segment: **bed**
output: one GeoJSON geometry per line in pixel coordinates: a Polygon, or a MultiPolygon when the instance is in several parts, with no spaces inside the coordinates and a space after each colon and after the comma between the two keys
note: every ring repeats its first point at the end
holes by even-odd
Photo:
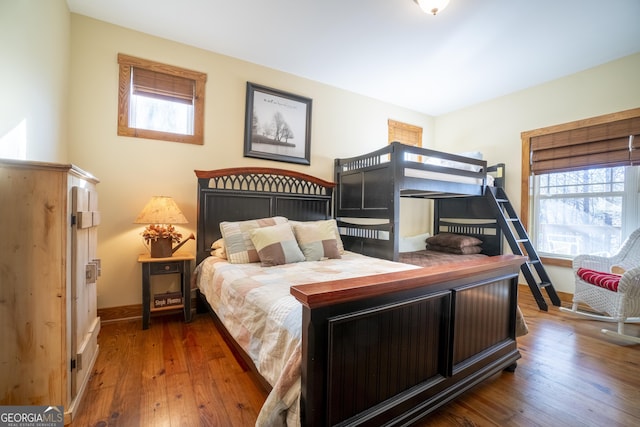
{"type": "MultiPolygon", "coordinates": [[[[198,183],[197,265],[195,277],[200,311],[206,307],[247,368],[252,369],[270,391],[258,421],[259,425],[288,424],[308,426],[345,425],[402,425],[416,421],[487,378],[503,370],[513,370],[520,355],[516,346],[517,280],[523,257],[508,255],[486,257],[461,265],[424,268],[368,257],[342,248],[339,259],[323,259],[262,267],[260,263],[233,263],[212,255],[212,245],[222,237],[220,223],[235,225],[265,219],[271,225],[276,219],[304,226],[332,222],[331,202],[335,184],[300,173],[276,169],[254,168],[234,168],[212,171],[196,171],[198,183]],[[258,310],[275,316],[262,323],[238,329],[224,324],[232,317],[254,320],[258,310]],[[266,361],[258,356],[261,345],[280,356],[278,361],[266,361]],[[276,323],[284,325],[284,335],[296,336],[297,342],[282,341],[274,331],[276,323]],[[260,294],[266,295],[273,304],[268,308],[257,308],[260,294]],[[227,284],[229,288],[227,297],[218,296],[208,288],[224,288],[227,284]],[[248,306],[253,307],[248,315],[234,312],[248,306]],[[264,333],[271,338],[258,337],[264,333]]],[[[260,230],[282,228],[280,222],[260,230]]]]}
{"type": "Polygon", "coordinates": [[[384,148],[355,157],[335,160],[336,203],[335,212],[345,246],[349,250],[380,258],[429,265],[434,262],[426,258],[442,258],[440,254],[427,252],[402,255],[400,249],[400,198],[420,198],[433,200],[433,233],[451,233],[472,236],[481,240],[481,254],[492,256],[502,254],[503,250],[502,233],[495,216],[485,197],[486,188],[504,186],[505,164],[489,166],[479,153],[469,153],[465,156],[425,149],[394,142],[384,148]]]}

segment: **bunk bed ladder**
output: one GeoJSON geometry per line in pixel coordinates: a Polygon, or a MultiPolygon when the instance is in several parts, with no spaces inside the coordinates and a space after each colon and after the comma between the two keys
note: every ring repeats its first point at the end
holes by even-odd
{"type": "Polygon", "coordinates": [[[507,197],[503,188],[495,187],[487,187],[486,195],[507,241],[513,253],[517,255],[528,256],[528,261],[521,266],[521,270],[538,305],[541,310],[548,311],[548,306],[540,289],[545,289],[553,305],[560,306],[561,302],[545,269],[526,231],[515,210],[507,197]]]}

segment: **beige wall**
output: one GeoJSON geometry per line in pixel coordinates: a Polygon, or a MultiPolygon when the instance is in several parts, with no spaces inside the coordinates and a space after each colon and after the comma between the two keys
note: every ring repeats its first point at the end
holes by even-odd
{"type": "MultiPolygon", "coordinates": [[[[640,103],[640,54],[636,54],[576,74],[451,113],[436,118],[435,131],[436,148],[445,151],[481,150],[489,163],[505,162],[507,166],[506,190],[511,202],[519,210],[521,197],[520,193],[521,173],[521,132],[639,107],[640,103]]],[[[549,266],[548,271],[557,290],[573,293],[574,287],[571,269],[549,266]]]]}
{"type": "MultiPolygon", "coordinates": [[[[387,144],[387,119],[391,118],[424,127],[424,145],[433,145],[433,118],[358,95],[260,66],[128,30],[72,13],[71,26],[70,151],[72,161],[97,176],[101,181],[99,188],[102,222],[99,233],[99,255],[104,263],[98,290],[98,304],[99,308],[141,303],[140,270],[136,256],[146,250],[139,234],[143,227],[131,223],[152,195],[170,195],[175,199],[191,223],[178,229],[185,232],[195,231],[196,213],[196,180],[193,169],[211,169],[250,165],[293,169],[329,180],[333,179],[333,158],[348,157],[379,148],[387,144]],[[119,52],[208,73],[205,107],[205,142],[203,146],[116,136],[118,72],[117,57],[119,52]],[[246,81],[313,98],[312,116],[311,165],[307,166],[243,158],[246,81]]],[[[193,252],[196,246],[190,241],[183,248],[193,252]]]]}
{"type": "MultiPolygon", "coordinates": [[[[515,204],[519,206],[520,158],[520,132],[545,126],[636,107],[639,96],[640,54],[571,76],[443,116],[436,119],[321,84],[248,63],[131,31],[69,13],[65,1],[0,0],[0,51],[7,60],[0,69],[4,103],[0,103],[0,144],[23,139],[27,146],[26,158],[32,160],[73,162],[98,176],[103,223],[100,230],[99,256],[103,259],[103,273],[99,285],[99,308],[140,303],[140,268],[136,261],[137,254],[145,251],[140,235],[141,227],[131,223],[150,195],[162,194],[173,195],[191,223],[180,229],[186,233],[195,230],[196,186],[193,170],[248,165],[290,168],[331,180],[333,158],[359,154],[386,145],[388,117],[424,127],[424,145],[452,152],[482,150],[489,162],[504,162],[508,164],[507,191],[515,204]],[[201,146],[121,137],[116,136],[117,92],[117,69],[116,56],[120,52],[207,72],[205,145],[201,146]],[[311,167],[242,158],[246,80],[313,98],[311,167]]],[[[572,284],[566,272],[551,270],[559,290],[573,291],[572,284]]],[[[402,234],[418,233],[422,226],[417,226],[402,234]]],[[[183,247],[193,252],[193,241],[183,247]]]]}
{"type": "Polygon", "coordinates": [[[67,128],[68,122],[67,95],[69,64],[70,17],[66,2],[62,0],[39,1],[35,0],[0,0],[0,52],[3,58],[0,73],[0,157],[53,162],[68,162],[67,147],[67,128]]]}

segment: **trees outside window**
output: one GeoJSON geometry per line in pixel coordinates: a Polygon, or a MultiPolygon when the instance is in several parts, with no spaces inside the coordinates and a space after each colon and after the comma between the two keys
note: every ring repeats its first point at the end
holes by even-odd
{"type": "Polygon", "coordinates": [[[620,246],[625,235],[625,230],[632,230],[639,226],[635,208],[638,204],[638,191],[630,191],[638,177],[638,167],[627,167],[597,168],[576,171],[549,173],[536,176],[534,180],[534,243],[539,253],[543,255],[569,257],[585,253],[615,253],[620,246]]]}

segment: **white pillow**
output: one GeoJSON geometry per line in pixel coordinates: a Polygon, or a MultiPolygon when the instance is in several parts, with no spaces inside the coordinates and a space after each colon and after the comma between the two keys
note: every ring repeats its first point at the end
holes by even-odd
{"type": "Polygon", "coordinates": [[[416,235],[403,237],[402,235],[399,239],[399,253],[409,252],[413,252],[426,249],[426,239],[430,236],[429,232],[416,235]]]}

